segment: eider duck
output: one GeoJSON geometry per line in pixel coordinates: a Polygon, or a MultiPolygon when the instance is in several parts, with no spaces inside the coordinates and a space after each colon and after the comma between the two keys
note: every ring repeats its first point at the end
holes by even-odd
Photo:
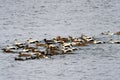
{"type": "Polygon", "coordinates": [[[3,51],[4,52],[9,53],[13,53],[15,49],[16,50],[19,48],[15,46],[11,46],[7,45],[6,47],[2,49],[3,51]]]}
{"type": "Polygon", "coordinates": [[[101,35],[113,35],[115,34],[109,31],[106,32],[102,32],[101,35]]]}
{"type": "Polygon", "coordinates": [[[109,43],[114,44],[120,44],[120,41],[116,40],[116,41],[112,39],[110,39],[109,43]]]}
{"type": "Polygon", "coordinates": [[[106,42],[94,40],[93,43],[96,44],[104,44],[106,42]]]}
{"type": "Polygon", "coordinates": [[[23,43],[19,42],[16,38],[14,41],[14,45],[18,47],[19,48],[24,48],[25,44],[26,43],[23,43]]]}
{"type": "Polygon", "coordinates": [[[31,38],[30,37],[27,41],[28,45],[29,44],[35,43],[40,41],[36,40],[35,40],[31,38]]]}
{"type": "Polygon", "coordinates": [[[120,35],[120,31],[113,34],[117,35],[120,35]]]}

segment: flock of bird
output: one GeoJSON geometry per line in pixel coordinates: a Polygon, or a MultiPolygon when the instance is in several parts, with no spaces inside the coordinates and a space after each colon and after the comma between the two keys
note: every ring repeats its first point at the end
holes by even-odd
{"type": "MultiPolygon", "coordinates": [[[[101,41],[94,38],[95,37],[88,36],[81,34],[81,36],[77,38],[72,38],[74,37],[70,36],[66,38],[60,37],[62,36],[56,36],[58,37],[48,40],[49,39],[45,39],[38,41],[40,40],[35,40],[31,38],[27,40],[24,42],[20,42],[19,40],[15,39],[12,45],[8,45],[1,49],[5,53],[15,53],[19,54],[13,59],[22,61],[27,60],[38,59],[45,58],[49,58],[54,55],[68,54],[75,53],[73,52],[80,49],[80,46],[85,46],[89,44],[102,44],[107,43],[116,44],[120,44],[120,41],[115,41],[111,39],[107,42],[101,41]]],[[[109,31],[108,32],[104,32],[100,34],[102,35],[120,35],[120,32],[112,33],[109,31]]]]}

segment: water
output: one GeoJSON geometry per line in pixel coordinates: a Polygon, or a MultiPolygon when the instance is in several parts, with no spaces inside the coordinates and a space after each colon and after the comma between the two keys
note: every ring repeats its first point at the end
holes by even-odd
{"type": "MultiPolygon", "coordinates": [[[[55,37],[59,35],[66,37],[70,35],[75,37],[79,37],[82,33],[87,35],[94,36],[99,39],[107,41],[111,38],[120,40],[120,36],[101,36],[100,33],[106,31],[110,31],[114,32],[119,31],[120,13],[119,15],[120,9],[120,1],[118,0],[48,0],[31,0],[27,1],[21,0],[0,0],[0,38],[1,36],[0,44],[0,48],[8,44],[12,44],[14,39],[18,39],[24,41],[31,37],[35,39],[41,40],[44,38],[51,38],[55,37]]],[[[119,50],[120,45],[118,44],[102,44],[98,45],[91,45],[83,47],[80,47],[81,49],[77,51],[73,54],[67,55],[62,55],[52,56],[52,58],[48,59],[33,60],[23,61],[14,61],[14,57],[18,54],[3,54],[1,50],[0,53],[0,80],[55,80],[108,80],[119,80],[120,76],[120,48],[119,50]]]]}

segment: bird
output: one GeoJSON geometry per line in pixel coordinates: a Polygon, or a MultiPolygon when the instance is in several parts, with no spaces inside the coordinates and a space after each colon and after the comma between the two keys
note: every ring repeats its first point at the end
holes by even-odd
{"type": "Polygon", "coordinates": [[[120,31],[113,34],[117,35],[120,35],[120,31]]]}
{"type": "Polygon", "coordinates": [[[120,41],[116,40],[110,39],[108,42],[112,44],[120,44],[120,41]]]}
{"type": "Polygon", "coordinates": [[[105,42],[104,41],[100,41],[94,40],[93,43],[96,44],[104,44],[105,42]]]}
{"type": "Polygon", "coordinates": [[[14,50],[17,50],[19,48],[15,46],[11,46],[7,45],[6,47],[2,49],[4,51],[2,52],[9,53],[14,53],[14,50]]]}
{"type": "Polygon", "coordinates": [[[28,45],[29,44],[35,43],[40,41],[36,40],[35,40],[31,38],[30,37],[27,41],[28,45]]]}
{"type": "Polygon", "coordinates": [[[25,47],[25,43],[23,42],[19,42],[16,38],[14,41],[14,45],[18,47],[19,48],[24,48],[25,47]]]}

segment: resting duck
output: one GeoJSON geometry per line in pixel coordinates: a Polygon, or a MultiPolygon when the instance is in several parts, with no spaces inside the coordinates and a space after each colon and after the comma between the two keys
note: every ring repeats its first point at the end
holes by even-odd
{"type": "Polygon", "coordinates": [[[65,43],[61,45],[63,46],[61,47],[66,48],[67,47],[72,48],[72,43],[65,43]]]}
{"type": "Polygon", "coordinates": [[[114,39],[110,39],[109,43],[114,44],[120,44],[120,41],[116,41],[118,40],[114,41],[112,40],[114,39]]]}
{"type": "Polygon", "coordinates": [[[79,38],[74,38],[72,42],[71,42],[73,46],[85,46],[87,44],[87,40],[86,40],[79,38]]]}
{"type": "Polygon", "coordinates": [[[51,45],[47,45],[46,50],[46,54],[49,55],[55,55],[60,54],[59,45],[55,44],[49,44],[51,45]]]}
{"type": "Polygon", "coordinates": [[[61,36],[57,36],[56,39],[57,41],[61,41],[68,42],[70,41],[70,38],[62,38],[61,36]]]}
{"type": "Polygon", "coordinates": [[[65,54],[69,52],[73,52],[73,49],[68,47],[66,47],[62,49],[62,53],[65,54]]]}
{"type": "Polygon", "coordinates": [[[14,45],[18,47],[19,48],[24,48],[25,44],[26,43],[23,43],[19,42],[16,38],[14,41],[14,45]]]}
{"type": "Polygon", "coordinates": [[[94,40],[93,43],[96,44],[104,44],[106,42],[94,40]]]}
{"type": "Polygon", "coordinates": [[[36,40],[35,40],[31,38],[30,37],[27,41],[28,45],[29,44],[35,43],[40,41],[36,40]]]}
{"type": "Polygon", "coordinates": [[[23,43],[19,42],[16,38],[14,41],[14,45],[24,45],[26,43],[23,43]]]}
{"type": "Polygon", "coordinates": [[[30,52],[28,53],[19,53],[18,57],[25,57],[27,59],[35,59],[44,58],[48,58],[48,56],[45,56],[47,55],[40,53],[42,52],[30,52]]]}
{"type": "Polygon", "coordinates": [[[2,52],[9,53],[14,53],[14,50],[17,50],[19,48],[15,46],[11,46],[7,45],[6,47],[2,49],[4,51],[2,52]]]}
{"type": "Polygon", "coordinates": [[[93,37],[84,35],[82,33],[81,38],[81,39],[85,41],[85,43],[93,43],[93,42],[95,39],[93,37]]]}
{"type": "Polygon", "coordinates": [[[37,59],[44,58],[48,58],[48,56],[44,53],[46,52],[40,51],[36,51],[34,52],[30,52],[32,60],[33,59],[37,59]]]}
{"type": "Polygon", "coordinates": [[[81,34],[81,38],[84,39],[91,39],[92,37],[91,36],[87,36],[83,34],[81,34]]]}
{"type": "Polygon", "coordinates": [[[33,55],[34,54],[32,54],[29,52],[30,53],[26,52],[27,53],[23,52],[25,53],[20,52],[18,56],[19,57],[29,57],[33,55]]]}
{"type": "Polygon", "coordinates": [[[73,41],[76,42],[81,42],[83,40],[80,38],[74,38],[73,41]]]}
{"type": "Polygon", "coordinates": [[[56,42],[54,40],[50,40],[44,39],[44,42],[49,45],[50,44],[54,44],[56,42]]]}
{"type": "Polygon", "coordinates": [[[61,49],[63,54],[70,53],[68,52],[73,52],[72,44],[70,43],[65,43],[62,45],[62,49],[61,49]]]}
{"type": "Polygon", "coordinates": [[[24,49],[19,52],[30,52],[30,49],[24,49]]]}
{"type": "Polygon", "coordinates": [[[2,48],[3,52],[8,53],[13,53],[14,51],[3,48],[3,50],[2,48]]]}
{"type": "Polygon", "coordinates": [[[64,42],[65,41],[55,39],[54,37],[53,39],[55,43],[58,43],[63,44],[64,42]]]}
{"type": "Polygon", "coordinates": [[[69,42],[72,42],[74,41],[74,38],[71,36],[70,35],[68,39],[71,41],[69,42]]]}
{"type": "Polygon", "coordinates": [[[27,49],[31,51],[36,51],[34,50],[38,48],[35,47],[32,47],[28,45],[27,45],[23,48],[26,49],[27,49]]]}
{"type": "Polygon", "coordinates": [[[72,42],[72,46],[86,46],[86,43],[82,42],[75,41],[77,42],[72,42]]]}
{"type": "Polygon", "coordinates": [[[102,32],[101,35],[114,35],[114,33],[112,33],[109,31],[105,32],[102,32]]]}
{"type": "Polygon", "coordinates": [[[117,35],[120,35],[120,31],[113,34],[117,35]]]}
{"type": "Polygon", "coordinates": [[[37,42],[35,43],[36,47],[46,47],[46,44],[45,43],[37,42]]]}
{"type": "Polygon", "coordinates": [[[56,55],[61,54],[59,50],[60,49],[52,48],[51,47],[49,55],[56,55]]]}
{"type": "Polygon", "coordinates": [[[15,60],[23,61],[32,59],[32,54],[28,53],[23,52],[25,53],[20,52],[18,56],[19,57],[15,57],[15,60]]]}
{"type": "Polygon", "coordinates": [[[41,53],[35,53],[34,56],[35,54],[37,59],[46,58],[50,58],[48,56],[41,53]]]}
{"type": "Polygon", "coordinates": [[[15,57],[14,60],[17,61],[25,61],[26,59],[27,58],[15,57]]]}

